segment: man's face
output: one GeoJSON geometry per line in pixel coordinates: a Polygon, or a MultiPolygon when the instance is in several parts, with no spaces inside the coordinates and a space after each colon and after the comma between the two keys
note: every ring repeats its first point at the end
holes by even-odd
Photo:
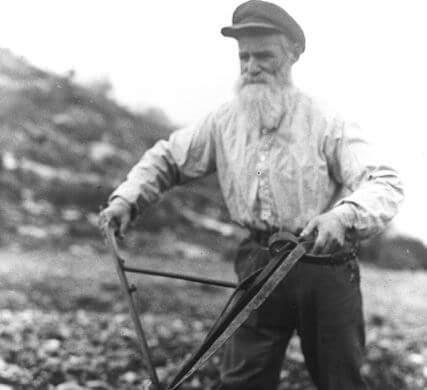
{"type": "Polygon", "coordinates": [[[291,85],[291,66],[295,62],[290,43],[283,34],[246,35],[238,38],[241,69],[241,74],[236,85],[237,99],[239,110],[239,115],[249,128],[272,128],[277,126],[284,112],[288,85],[291,85]]]}
{"type": "Polygon", "coordinates": [[[279,81],[281,78],[285,82],[289,81],[290,73],[290,69],[293,63],[290,51],[285,49],[289,47],[289,43],[284,35],[280,34],[260,34],[255,35],[244,35],[238,39],[241,76],[242,85],[255,84],[268,84],[274,81],[279,81]]]}

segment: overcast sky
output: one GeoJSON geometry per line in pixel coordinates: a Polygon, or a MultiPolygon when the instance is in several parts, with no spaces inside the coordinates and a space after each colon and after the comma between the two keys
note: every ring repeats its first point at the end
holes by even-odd
{"type": "MultiPolygon", "coordinates": [[[[193,0],[113,1],[11,0],[2,2],[2,16],[0,26],[0,45],[24,57],[36,66],[59,73],[74,69],[80,81],[109,77],[114,87],[114,95],[120,102],[137,109],[156,106],[164,110],[175,123],[185,124],[196,120],[230,97],[238,72],[237,44],[234,40],[220,36],[220,28],[231,23],[232,11],[241,1],[229,0],[193,0]]],[[[346,115],[357,120],[385,150],[404,178],[407,186],[407,199],[398,220],[400,228],[414,232],[427,240],[427,233],[425,228],[427,191],[426,176],[427,159],[425,150],[427,125],[427,57],[426,53],[427,23],[427,1],[423,0],[284,0],[275,2],[284,7],[303,27],[307,39],[306,51],[294,68],[295,83],[313,95],[324,98],[346,115]]]]}

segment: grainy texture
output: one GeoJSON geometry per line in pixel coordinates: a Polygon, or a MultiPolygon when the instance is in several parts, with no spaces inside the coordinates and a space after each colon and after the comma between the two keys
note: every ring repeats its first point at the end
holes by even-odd
{"type": "MultiPolygon", "coordinates": [[[[15,248],[1,248],[0,256],[0,382],[16,389],[78,389],[77,384],[83,388],[102,389],[135,389],[147,375],[141,362],[131,322],[108,254],[96,252],[88,246],[76,246],[72,252],[38,250],[23,252],[15,248]]],[[[386,271],[362,266],[362,287],[364,291],[367,322],[368,354],[364,372],[373,389],[408,390],[422,390],[427,384],[427,276],[426,272],[386,271]]],[[[184,282],[145,277],[137,277],[142,318],[160,378],[168,382],[185,356],[200,342],[228,295],[229,290],[203,287],[184,282]]],[[[167,259],[156,256],[147,258],[129,254],[129,263],[164,269],[172,269],[212,277],[233,279],[232,264],[206,259],[200,261],[190,257],[167,259]]],[[[283,368],[281,389],[313,390],[304,365],[297,338],[293,338],[283,368]]],[[[217,380],[219,359],[218,355],[183,387],[190,389],[207,389],[217,380]]]]}

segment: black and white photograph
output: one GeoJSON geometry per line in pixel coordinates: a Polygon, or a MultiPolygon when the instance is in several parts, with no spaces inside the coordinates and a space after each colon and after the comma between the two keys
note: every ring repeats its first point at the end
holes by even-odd
{"type": "Polygon", "coordinates": [[[427,3],[422,0],[321,0],[183,0],[74,0],[7,0],[1,3],[0,44],[0,390],[425,390],[427,386],[427,130],[427,3]]]}

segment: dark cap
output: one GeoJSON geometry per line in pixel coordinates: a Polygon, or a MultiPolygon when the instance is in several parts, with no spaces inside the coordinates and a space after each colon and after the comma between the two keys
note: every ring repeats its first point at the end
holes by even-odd
{"type": "Polygon", "coordinates": [[[237,38],[242,35],[255,32],[277,32],[285,34],[292,41],[301,45],[302,51],[305,49],[305,36],[303,30],[295,20],[282,8],[272,3],[259,0],[250,0],[238,6],[233,14],[232,21],[232,26],[222,28],[221,32],[224,36],[237,38]]]}

